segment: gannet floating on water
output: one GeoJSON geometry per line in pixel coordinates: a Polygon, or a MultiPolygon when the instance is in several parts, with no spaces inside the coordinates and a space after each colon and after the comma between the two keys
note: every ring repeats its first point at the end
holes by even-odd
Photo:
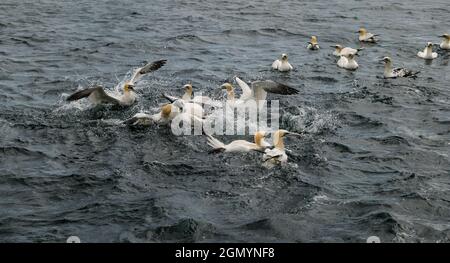
{"type": "Polygon", "coordinates": [[[349,54],[341,56],[337,63],[338,66],[345,69],[350,70],[356,70],[359,66],[355,59],[353,54],[349,54]]]}
{"type": "Polygon", "coordinates": [[[444,38],[440,45],[440,47],[441,49],[450,50],[450,35],[446,33],[446,34],[441,35],[442,38],[444,38]]]}
{"type": "Polygon", "coordinates": [[[403,68],[393,68],[392,65],[392,59],[389,57],[385,57],[380,61],[384,62],[384,77],[387,78],[407,77],[416,78],[419,72],[414,72],[410,70],[403,68]]]}
{"type": "Polygon", "coordinates": [[[302,135],[297,133],[286,131],[288,130],[278,130],[274,133],[273,138],[273,144],[274,148],[272,149],[266,149],[262,159],[263,161],[263,165],[268,168],[271,168],[277,165],[282,165],[286,163],[287,163],[288,158],[286,154],[285,149],[283,138],[284,136],[289,135],[301,136],[302,135]]]}
{"type": "Polygon", "coordinates": [[[335,48],[335,50],[333,53],[333,55],[339,57],[341,56],[350,54],[357,55],[358,52],[364,49],[362,48],[355,49],[348,47],[342,47],[341,45],[337,44],[338,45],[330,46],[335,48]]]}
{"type": "Polygon", "coordinates": [[[437,58],[438,54],[432,50],[433,44],[430,42],[428,42],[427,45],[423,51],[420,51],[416,54],[421,58],[429,60],[437,58]]]}
{"type": "MultiPolygon", "coordinates": [[[[193,96],[194,92],[193,91],[193,87],[191,84],[187,84],[182,87],[185,92],[181,98],[184,101],[187,102],[202,104],[212,104],[213,100],[210,98],[206,96],[193,96]]],[[[164,93],[164,97],[168,99],[168,100],[172,102],[180,98],[179,98],[165,94],[164,93]]]]}
{"type": "Polygon", "coordinates": [[[134,91],[134,85],[142,76],[146,74],[157,70],[163,66],[166,62],[166,60],[159,60],[150,63],[141,68],[138,68],[134,73],[131,79],[125,83],[123,89],[123,93],[119,96],[108,94],[102,86],[97,86],[78,91],[68,97],[66,101],[73,101],[88,97],[87,98],[93,103],[96,104],[112,104],[124,106],[128,106],[133,104],[136,99],[136,95],[134,91]]]}
{"type": "Polygon", "coordinates": [[[307,49],[312,50],[319,50],[320,48],[318,43],[317,38],[316,36],[312,36],[310,41],[308,42],[307,49]]]}
{"type": "Polygon", "coordinates": [[[378,41],[375,38],[375,36],[379,36],[377,34],[373,34],[368,32],[367,31],[365,28],[360,28],[357,33],[359,33],[359,41],[362,42],[376,43],[378,41]]]}
{"type": "Polygon", "coordinates": [[[293,68],[289,62],[288,61],[288,55],[286,54],[282,54],[280,59],[275,60],[272,64],[272,68],[281,72],[286,72],[292,70],[293,68]]]}
{"type": "Polygon", "coordinates": [[[254,143],[243,140],[235,140],[228,144],[225,144],[217,139],[210,135],[206,134],[209,146],[213,147],[212,153],[223,152],[246,152],[255,151],[264,152],[265,149],[271,145],[264,140],[264,139],[267,134],[265,131],[257,131],[254,136],[254,143]]]}
{"type": "Polygon", "coordinates": [[[298,90],[297,90],[286,85],[271,80],[255,81],[251,82],[251,87],[246,83],[236,76],[235,79],[242,91],[240,98],[236,100],[235,97],[234,87],[230,83],[226,83],[221,86],[222,88],[227,90],[227,103],[235,106],[246,102],[247,101],[252,100],[258,103],[257,106],[260,106],[258,102],[266,100],[267,93],[271,93],[285,95],[289,95],[298,94],[298,90]]]}

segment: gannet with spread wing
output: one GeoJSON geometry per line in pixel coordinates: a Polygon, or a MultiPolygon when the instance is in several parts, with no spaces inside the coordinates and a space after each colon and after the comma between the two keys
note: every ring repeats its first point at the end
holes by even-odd
{"type": "Polygon", "coordinates": [[[123,92],[120,96],[116,96],[108,93],[105,90],[102,86],[97,86],[81,90],[76,92],[68,97],[66,101],[73,101],[78,100],[84,98],[88,98],[92,103],[97,104],[112,104],[124,106],[129,106],[133,104],[136,99],[136,95],[134,91],[134,84],[144,75],[157,70],[163,66],[166,62],[166,60],[159,60],[150,63],[141,68],[138,68],[134,73],[131,79],[125,83],[123,88],[123,92]]]}

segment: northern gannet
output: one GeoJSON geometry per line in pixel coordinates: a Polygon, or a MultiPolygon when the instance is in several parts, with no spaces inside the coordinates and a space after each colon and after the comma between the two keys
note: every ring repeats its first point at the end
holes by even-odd
{"type": "Polygon", "coordinates": [[[272,64],[272,68],[281,72],[286,72],[292,70],[293,68],[288,61],[288,57],[287,54],[282,54],[280,59],[275,60],[272,64]]]}
{"type": "Polygon", "coordinates": [[[142,76],[146,74],[157,70],[163,66],[166,62],[166,60],[159,60],[148,64],[141,68],[138,68],[134,73],[131,79],[125,83],[123,89],[123,93],[119,96],[108,94],[102,86],[97,86],[78,91],[68,97],[66,101],[73,101],[88,97],[87,98],[93,103],[96,104],[112,104],[126,106],[132,105],[136,99],[136,95],[134,91],[134,85],[142,76]]]}
{"type": "Polygon", "coordinates": [[[257,102],[266,100],[267,93],[271,93],[285,95],[289,95],[298,94],[298,90],[297,90],[286,85],[271,80],[255,81],[251,83],[251,87],[246,83],[236,76],[235,79],[239,86],[242,90],[242,94],[238,100],[235,99],[235,95],[234,88],[230,83],[226,83],[221,86],[222,88],[227,90],[227,102],[233,104],[243,103],[249,100],[253,100],[257,102]]]}
{"type": "MultiPolygon", "coordinates": [[[[210,98],[206,96],[193,96],[194,92],[193,91],[193,87],[191,84],[187,84],[183,86],[184,93],[181,99],[186,102],[189,102],[201,104],[212,104],[213,100],[210,98]]],[[[178,99],[180,99],[179,98],[165,94],[164,93],[164,97],[168,99],[168,100],[172,102],[178,99]]]]}
{"type": "Polygon", "coordinates": [[[380,61],[384,62],[384,77],[387,78],[407,77],[416,78],[419,72],[414,72],[410,70],[403,68],[393,68],[392,65],[392,59],[389,57],[385,57],[380,61]]]}
{"type": "Polygon", "coordinates": [[[254,136],[254,143],[243,140],[235,140],[228,144],[225,144],[212,136],[207,134],[206,135],[208,139],[208,145],[213,148],[212,153],[223,152],[244,152],[255,151],[264,152],[265,149],[271,145],[264,140],[264,139],[267,134],[263,131],[257,131],[254,136]]]}
{"type": "Polygon", "coordinates": [[[320,48],[318,44],[317,38],[316,36],[312,36],[310,41],[308,42],[307,49],[312,50],[319,50],[320,48]]]}
{"type": "Polygon", "coordinates": [[[273,138],[273,144],[274,148],[272,149],[266,149],[264,154],[263,157],[263,165],[267,167],[267,168],[271,168],[277,165],[283,164],[287,163],[288,158],[286,154],[285,149],[283,138],[284,136],[289,135],[301,136],[301,134],[290,132],[286,130],[278,130],[274,133],[273,138]]]}
{"type": "Polygon", "coordinates": [[[355,70],[359,67],[358,64],[354,58],[354,55],[352,54],[349,54],[341,56],[337,63],[338,66],[345,69],[350,70],[355,70]]]}
{"type": "Polygon", "coordinates": [[[130,125],[141,125],[162,124],[167,124],[171,122],[174,118],[178,117],[184,120],[191,118],[197,120],[202,120],[203,114],[203,109],[200,105],[193,103],[186,103],[180,99],[170,104],[166,104],[162,106],[160,112],[152,115],[145,113],[138,113],[129,119],[125,120],[123,123],[130,125]]]}
{"type": "Polygon", "coordinates": [[[363,49],[363,48],[354,49],[349,47],[342,47],[341,45],[337,44],[338,45],[330,46],[335,48],[335,50],[333,53],[333,55],[339,57],[343,55],[346,55],[351,54],[356,55],[359,51],[363,49]]]}
{"type": "Polygon", "coordinates": [[[450,50],[450,35],[446,33],[446,34],[441,35],[442,38],[444,38],[441,44],[440,43],[440,47],[441,49],[450,50]]]}
{"type": "Polygon", "coordinates": [[[373,43],[377,42],[375,38],[375,36],[379,36],[376,34],[374,34],[367,32],[367,30],[363,28],[361,28],[358,30],[359,36],[359,41],[364,42],[368,42],[373,43]]]}
{"type": "Polygon", "coordinates": [[[157,113],[152,115],[144,113],[138,113],[129,119],[128,119],[123,122],[124,124],[133,125],[150,125],[155,123],[156,124],[166,124],[168,123],[179,114],[180,114],[180,110],[176,107],[171,104],[166,104],[161,107],[161,111],[157,113]]]}
{"type": "Polygon", "coordinates": [[[428,60],[437,58],[438,54],[432,50],[433,44],[430,42],[428,42],[427,45],[423,51],[420,51],[416,54],[420,57],[428,60]]]}

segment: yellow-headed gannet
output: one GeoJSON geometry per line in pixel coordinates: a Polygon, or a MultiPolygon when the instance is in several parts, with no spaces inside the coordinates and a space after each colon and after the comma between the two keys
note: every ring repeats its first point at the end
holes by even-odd
{"type": "Polygon", "coordinates": [[[423,51],[420,51],[416,54],[420,57],[428,60],[437,58],[438,54],[432,50],[433,44],[430,42],[428,42],[427,45],[423,51]]]}
{"type": "Polygon", "coordinates": [[[410,70],[403,68],[393,68],[392,65],[392,59],[389,57],[385,57],[380,61],[384,62],[384,77],[387,78],[407,77],[416,78],[419,72],[414,72],[410,70]]]}
{"type": "Polygon", "coordinates": [[[267,167],[267,168],[271,168],[277,165],[283,164],[287,163],[288,158],[286,154],[285,149],[283,138],[284,136],[289,135],[301,136],[302,135],[297,133],[286,131],[288,130],[277,130],[273,135],[273,144],[274,148],[272,149],[266,149],[265,152],[263,156],[263,165],[267,167]]]}
{"type": "Polygon", "coordinates": [[[138,113],[129,119],[124,121],[123,123],[130,125],[140,125],[163,124],[167,124],[179,114],[180,114],[180,110],[176,107],[171,104],[166,104],[161,107],[161,111],[157,113],[152,115],[144,113],[138,113]]]}
{"type": "Polygon", "coordinates": [[[356,55],[359,51],[363,49],[363,48],[354,49],[349,47],[342,47],[341,45],[337,44],[338,45],[330,46],[335,48],[335,50],[333,53],[333,55],[339,57],[343,55],[346,55],[351,54],[356,55]]]}
{"type": "Polygon", "coordinates": [[[272,68],[281,72],[284,72],[292,70],[293,68],[289,62],[288,63],[288,58],[287,54],[282,54],[280,59],[275,60],[272,64],[272,68]]]}
{"type": "Polygon", "coordinates": [[[440,45],[440,47],[441,49],[450,50],[450,35],[446,33],[446,34],[441,35],[442,38],[444,38],[440,45]]]}
{"type": "Polygon", "coordinates": [[[312,36],[310,41],[308,42],[307,49],[312,50],[319,50],[320,48],[318,43],[317,38],[316,36],[312,36]]]}
{"type": "Polygon", "coordinates": [[[108,94],[102,86],[97,86],[78,91],[68,97],[66,101],[73,101],[88,97],[87,98],[93,103],[96,104],[114,104],[118,105],[127,106],[132,105],[136,99],[136,95],[134,91],[134,84],[138,81],[140,77],[146,74],[157,70],[163,66],[166,62],[166,60],[159,60],[148,64],[141,68],[137,69],[130,80],[125,83],[123,89],[123,93],[119,96],[108,94]]]}
{"type": "Polygon", "coordinates": [[[255,151],[264,152],[265,149],[271,145],[264,140],[267,132],[261,131],[257,131],[254,136],[254,143],[243,140],[235,140],[228,144],[225,144],[212,136],[207,134],[206,135],[208,138],[208,145],[213,148],[212,153],[223,152],[244,152],[255,151]]]}
{"type": "Polygon", "coordinates": [[[360,28],[357,33],[359,33],[359,41],[363,42],[367,42],[374,43],[378,41],[374,37],[379,35],[375,34],[374,34],[367,32],[367,30],[363,28],[360,28]]]}
{"type": "Polygon", "coordinates": [[[202,122],[203,113],[203,109],[200,105],[193,103],[185,103],[183,100],[179,99],[170,104],[166,104],[162,106],[160,112],[152,115],[145,113],[138,113],[129,119],[122,122],[129,125],[141,125],[162,124],[166,124],[170,123],[173,119],[177,117],[183,120],[193,119],[196,121],[202,122]]]}
{"type": "Polygon", "coordinates": [[[338,66],[345,69],[350,70],[355,70],[359,67],[358,64],[354,58],[354,55],[352,54],[349,54],[341,56],[337,63],[338,66]]]}

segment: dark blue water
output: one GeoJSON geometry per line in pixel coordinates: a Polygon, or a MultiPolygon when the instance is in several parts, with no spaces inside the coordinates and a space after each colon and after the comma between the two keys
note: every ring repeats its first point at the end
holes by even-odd
{"type": "MultiPolygon", "coordinates": [[[[365,242],[368,236],[377,235],[384,242],[448,242],[450,237],[450,124],[449,53],[439,51],[440,56],[429,65],[415,55],[429,41],[439,43],[439,35],[449,31],[450,22],[448,1],[410,1],[403,3],[388,1],[117,1],[23,1],[1,0],[0,9],[0,242],[63,242],[74,234],[85,242],[365,242]],[[161,92],[179,95],[183,84],[190,82],[205,94],[214,94],[218,86],[231,79],[235,74],[246,80],[271,79],[286,83],[298,89],[301,94],[291,97],[270,97],[281,101],[282,110],[282,128],[309,133],[303,138],[287,138],[286,145],[291,152],[288,167],[268,170],[260,166],[260,154],[234,155],[209,155],[204,136],[175,136],[165,127],[129,128],[116,123],[138,112],[154,108],[164,101],[161,92]],[[137,67],[158,59],[168,59],[168,64],[139,83],[140,101],[130,108],[104,107],[91,108],[85,103],[68,105],[63,99],[82,85],[101,84],[112,89],[137,67]],[[360,26],[380,35],[381,41],[375,45],[366,45],[358,60],[360,67],[355,73],[337,68],[330,46],[337,43],[359,48],[356,32],[360,26]],[[378,60],[387,54],[393,58],[395,65],[421,71],[419,79],[381,79],[383,69],[378,60]],[[285,75],[271,71],[270,64],[282,53],[287,53],[296,70],[285,75]],[[322,49],[316,53],[305,50],[306,43],[312,34],[317,35],[322,49]]],[[[237,138],[224,136],[219,139],[227,141],[237,138]]]]}

